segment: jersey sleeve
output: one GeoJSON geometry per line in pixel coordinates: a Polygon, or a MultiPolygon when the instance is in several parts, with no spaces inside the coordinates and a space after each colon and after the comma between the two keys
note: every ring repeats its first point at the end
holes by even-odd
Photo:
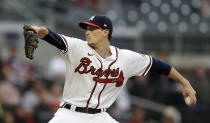
{"type": "Polygon", "coordinates": [[[78,45],[81,40],[79,39],[66,36],[65,36],[61,34],[56,33],[49,29],[48,30],[49,33],[43,38],[42,39],[51,44],[55,46],[59,49],[65,53],[66,53],[71,50],[70,49],[70,48],[73,49],[77,47],[76,45],[78,45]]]}
{"type": "Polygon", "coordinates": [[[66,47],[64,42],[60,35],[54,32],[48,28],[48,34],[43,38],[42,39],[50,44],[55,46],[56,47],[61,50],[66,50],[66,47]]]}
{"type": "Polygon", "coordinates": [[[128,72],[130,75],[131,76],[146,76],[146,75],[150,69],[152,65],[152,57],[148,55],[138,53],[131,51],[127,52],[127,55],[129,55],[128,61],[127,66],[128,64],[128,72]]]}
{"type": "Polygon", "coordinates": [[[64,51],[62,51],[61,56],[64,56],[62,57],[66,56],[71,59],[77,57],[78,54],[77,53],[79,52],[81,43],[85,41],[82,40],[77,38],[70,37],[63,35],[59,34],[66,46],[66,50],[64,51]]]}
{"type": "Polygon", "coordinates": [[[70,37],[59,34],[61,37],[66,46],[66,50],[63,52],[68,53],[70,53],[79,48],[80,45],[82,41],[81,39],[70,37]]]}

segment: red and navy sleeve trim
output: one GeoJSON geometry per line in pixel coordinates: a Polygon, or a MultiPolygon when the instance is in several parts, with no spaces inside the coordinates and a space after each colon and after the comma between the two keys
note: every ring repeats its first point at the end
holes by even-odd
{"type": "Polygon", "coordinates": [[[146,69],[142,75],[143,76],[145,76],[151,67],[152,65],[152,59],[150,55],[149,57],[149,61],[150,59],[149,64],[146,69]]]}
{"type": "Polygon", "coordinates": [[[68,51],[68,44],[66,39],[65,36],[61,35],[61,39],[62,38],[64,43],[66,47],[66,50],[63,51],[66,52],[68,51]]]}
{"type": "Polygon", "coordinates": [[[49,29],[47,30],[49,31],[48,35],[47,35],[42,39],[49,43],[57,47],[58,49],[66,51],[67,50],[66,43],[65,45],[64,41],[59,34],[55,33],[49,29]]]}

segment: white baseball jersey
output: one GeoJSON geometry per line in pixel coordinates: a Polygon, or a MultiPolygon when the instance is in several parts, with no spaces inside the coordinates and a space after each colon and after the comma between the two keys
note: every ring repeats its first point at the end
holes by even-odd
{"type": "Polygon", "coordinates": [[[118,47],[110,46],[112,55],[106,58],[102,58],[96,51],[89,46],[87,42],[79,39],[65,36],[61,35],[62,38],[66,45],[67,49],[63,56],[66,63],[66,78],[63,93],[62,101],[64,101],[79,107],[94,108],[98,109],[103,108],[109,108],[116,99],[125,85],[128,79],[133,76],[145,76],[149,70],[152,64],[152,60],[151,56],[140,54],[129,50],[116,48],[118,47]]]}

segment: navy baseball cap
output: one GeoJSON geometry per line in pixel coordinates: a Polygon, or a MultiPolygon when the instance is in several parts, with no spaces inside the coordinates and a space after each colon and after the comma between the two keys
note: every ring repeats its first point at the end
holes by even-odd
{"type": "Polygon", "coordinates": [[[86,29],[87,29],[88,24],[90,26],[91,26],[104,29],[109,29],[110,33],[111,34],[112,34],[113,28],[111,20],[107,17],[103,15],[95,15],[91,17],[88,22],[80,22],[79,25],[81,28],[86,29]]]}

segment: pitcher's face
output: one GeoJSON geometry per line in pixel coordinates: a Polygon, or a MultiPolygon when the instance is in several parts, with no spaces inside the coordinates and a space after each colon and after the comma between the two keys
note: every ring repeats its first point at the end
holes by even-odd
{"type": "Polygon", "coordinates": [[[86,34],[86,40],[88,41],[88,45],[93,46],[93,47],[101,41],[103,41],[106,36],[105,35],[105,30],[101,29],[102,28],[93,27],[88,25],[87,27],[86,34]]]}

